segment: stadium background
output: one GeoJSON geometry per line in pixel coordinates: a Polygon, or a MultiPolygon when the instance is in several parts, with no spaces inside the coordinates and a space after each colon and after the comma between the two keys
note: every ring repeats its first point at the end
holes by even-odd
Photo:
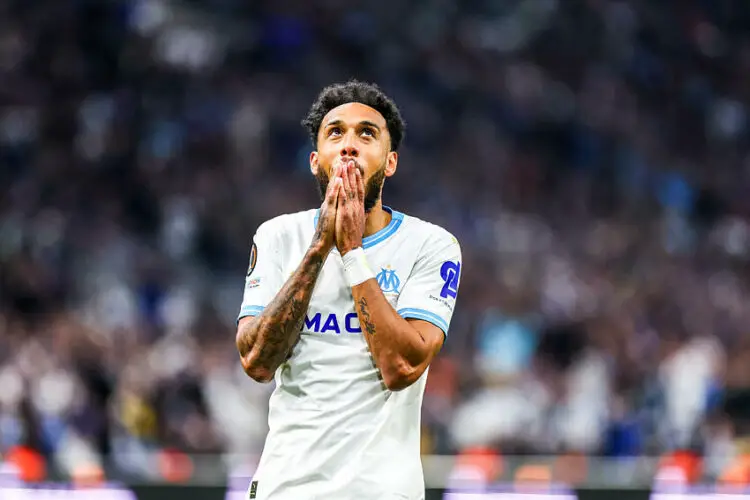
{"type": "Polygon", "coordinates": [[[248,475],[263,443],[269,386],[256,385],[242,373],[232,341],[252,233],[261,222],[280,213],[309,208],[320,203],[306,162],[310,146],[299,121],[322,86],[353,77],[376,82],[398,102],[409,126],[398,175],[385,185],[384,203],[449,228],[462,242],[465,263],[459,301],[448,342],[431,369],[423,413],[425,462],[429,487],[464,482],[548,481],[584,488],[649,488],[657,477],[669,482],[744,483],[750,478],[744,439],[750,384],[749,203],[750,3],[742,0],[505,0],[378,2],[275,0],[6,0],[0,3],[0,455],[9,478],[19,467],[24,480],[95,482],[105,478],[132,484],[223,485],[229,477],[248,475]]]}

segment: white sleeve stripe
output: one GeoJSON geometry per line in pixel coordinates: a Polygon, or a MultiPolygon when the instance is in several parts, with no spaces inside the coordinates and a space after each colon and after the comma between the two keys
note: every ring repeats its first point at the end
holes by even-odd
{"type": "Polygon", "coordinates": [[[397,311],[399,315],[405,318],[419,319],[427,321],[438,327],[447,335],[448,331],[448,323],[442,318],[436,314],[423,309],[409,308],[404,308],[397,311]]]}
{"type": "Polygon", "coordinates": [[[261,314],[265,308],[262,306],[244,305],[246,306],[242,306],[238,318],[238,320],[246,316],[255,316],[261,314]]]}

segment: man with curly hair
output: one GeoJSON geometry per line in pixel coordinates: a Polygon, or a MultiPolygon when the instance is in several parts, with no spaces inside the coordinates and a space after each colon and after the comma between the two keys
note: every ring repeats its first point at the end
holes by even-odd
{"type": "Polygon", "coordinates": [[[399,499],[424,499],[424,483],[420,457],[420,414],[428,366],[444,344],[459,288],[461,253],[458,241],[445,229],[381,205],[384,181],[396,173],[399,149],[406,126],[396,105],[376,85],[352,81],[324,88],[302,122],[311,136],[310,169],[319,182],[322,200],[320,208],[276,217],[262,224],[255,233],[235,339],[245,373],[258,382],[276,382],[269,404],[269,431],[261,459],[248,491],[248,499],[278,500],[399,499]]]}

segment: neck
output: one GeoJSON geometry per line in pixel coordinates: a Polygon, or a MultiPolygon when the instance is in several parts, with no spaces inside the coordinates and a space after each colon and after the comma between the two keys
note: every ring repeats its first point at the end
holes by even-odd
{"type": "Polygon", "coordinates": [[[364,236],[366,237],[376,233],[387,226],[391,222],[392,216],[389,212],[383,209],[382,205],[382,201],[379,200],[376,204],[366,215],[365,229],[364,236]]]}

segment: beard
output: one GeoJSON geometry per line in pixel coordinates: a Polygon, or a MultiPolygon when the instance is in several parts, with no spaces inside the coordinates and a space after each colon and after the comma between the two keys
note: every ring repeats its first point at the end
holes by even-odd
{"type": "MultiPolygon", "coordinates": [[[[365,213],[369,213],[380,199],[385,178],[385,164],[380,168],[365,182],[365,198],[364,203],[365,213]]],[[[325,200],[325,195],[327,191],[330,179],[325,169],[319,168],[316,177],[318,182],[319,192],[321,198],[321,202],[325,200]]]]}

